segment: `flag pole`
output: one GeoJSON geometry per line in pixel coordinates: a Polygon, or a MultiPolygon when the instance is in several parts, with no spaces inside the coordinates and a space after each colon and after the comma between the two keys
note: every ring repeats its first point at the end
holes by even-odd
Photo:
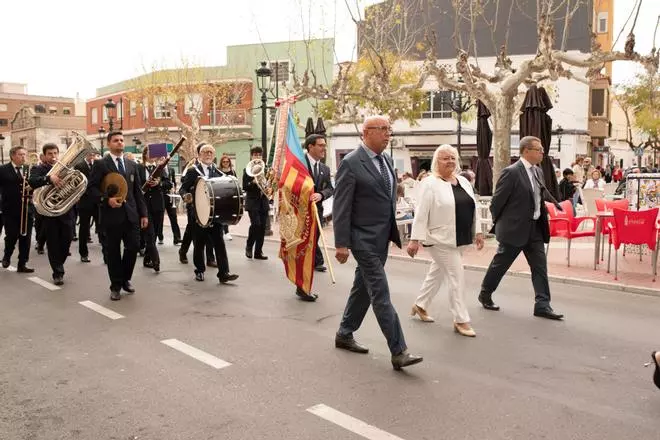
{"type": "Polygon", "coordinates": [[[314,215],[316,219],[318,229],[321,239],[325,256],[325,259],[328,266],[331,278],[333,284],[336,284],[336,280],[334,274],[332,263],[330,259],[326,242],[317,208],[316,203],[313,203],[313,207],[314,215]]]}

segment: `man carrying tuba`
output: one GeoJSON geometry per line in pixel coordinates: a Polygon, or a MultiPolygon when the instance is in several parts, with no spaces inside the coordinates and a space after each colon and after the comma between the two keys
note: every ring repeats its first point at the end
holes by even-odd
{"type": "MultiPolygon", "coordinates": [[[[255,179],[249,175],[254,173],[246,168],[242,176],[243,189],[246,193],[245,200],[245,208],[248,212],[250,220],[250,225],[245,254],[248,259],[254,258],[260,260],[268,260],[267,256],[263,255],[263,246],[265,235],[267,218],[269,211],[269,199],[263,192],[260,186],[255,179]]],[[[261,160],[263,152],[262,148],[257,146],[250,150],[250,160],[261,160]]]]}
{"type": "MultiPolygon", "coordinates": [[[[67,258],[72,240],[75,221],[74,210],[70,209],[66,212],[55,217],[42,216],[41,223],[41,232],[46,240],[48,260],[51,267],[54,284],[58,286],[62,285],[65,273],[64,264],[67,258]]],[[[30,186],[35,189],[49,184],[59,188],[64,184],[62,180],[57,174],[47,175],[59,159],[59,147],[53,143],[47,143],[42,146],[43,162],[33,168],[28,181],[30,186]]]]}

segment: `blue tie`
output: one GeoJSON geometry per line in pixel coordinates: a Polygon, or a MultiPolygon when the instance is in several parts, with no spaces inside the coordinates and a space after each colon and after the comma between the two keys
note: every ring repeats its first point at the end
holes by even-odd
{"type": "Polygon", "coordinates": [[[125,170],[122,159],[121,158],[117,158],[117,168],[119,172],[123,175],[125,175],[125,170]]]}
{"type": "Polygon", "coordinates": [[[392,190],[391,182],[389,177],[388,175],[388,171],[383,158],[382,155],[376,155],[377,160],[378,158],[379,163],[380,173],[383,179],[389,195],[391,196],[392,190]]]}

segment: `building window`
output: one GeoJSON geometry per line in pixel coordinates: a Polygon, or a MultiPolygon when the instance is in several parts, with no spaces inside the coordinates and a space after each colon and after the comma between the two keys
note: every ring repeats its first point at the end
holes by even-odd
{"type": "Polygon", "coordinates": [[[598,19],[597,26],[597,32],[600,33],[607,33],[608,31],[608,13],[606,12],[601,12],[598,14],[597,21],[598,19]]]}
{"type": "Polygon", "coordinates": [[[136,116],[137,110],[137,102],[133,100],[129,101],[129,112],[130,116],[136,116]]]}
{"type": "Polygon", "coordinates": [[[71,109],[68,107],[64,107],[62,111],[62,114],[65,115],[71,115],[71,109]]]}
{"type": "Polygon", "coordinates": [[[8,126],[8,119],[0,119],[0,127],[4,127],[8,126]]]}
{"type": "Polygon", "coordinates": [[[104,105],[102,108],[102,115],[103,121],[104,123],[108,122],[108,110],[104,105]]]}
{"type": "Polygon", "coordinates": [[[268,118],[267,122],[268,126],[273,126],[275,123],[276,118],[277,110],[276,108],[269,108],[268,111],[268,118]]]}
{"type": "Polygon", "coordinates": [[[57,107],[53,106],[50,106],[48,110],[48,113],[51,115],[57,115],[57,107]]]}
{"type": "Polygon", "coordinates": [[[184,101],[184,114],[190,114],[192,109],[194,109],[198,112],[201,112],[203,103],[203,99],[201,94],[197,93],[190,94],[186,94],[184,101]]]}
{"type": "Polygon", "coordinates": [[[44,105],[40,104],[36,104],[34,107],[35,112],[38,113],[46,113],[46,108],[44,105]]]}
{"type": "Polygon", "coordinates": [[[154,97],[154,119],[167,119],[171,118],[171,113],[169,107],[170,103],[165,95],[159,95],[154,97]]]}
{"type": "Polygon", "coordinates": [[[595,117],[600,117],[605,116],[605,89],[591,89],[591,115],[595,117]]]}
{"type": "Polygon", "coordinates": [[[91,109],[91,124],[94,125],[98,124],[98,108],[95,108],[91,109]]]}
{"type": "Polygon", "coordinates": [[[119,121],[123,119],[123,101],[121,98],[118,103],[116,105],[116,120],[119,121]]]}
{"type": "Polygon", "coordinates": [[[8,111],[8,105],[6,104],[0,103],[0,112],[4,112],[8,111]]]}
{"type": "Polygon", "coordinates": [[[143,120],[148,120],[149,108],[149,99],[146,97],[144,97],[142,102],[142,106],[143,120]]]}
{"type": "Polygon", "coordinates": [[[226,98],[226,104],[231,105],[240,105],[242,102],[242,91],[238,90],[233,90],[235,91],[230,91],[226,98]]]}
{"type": "Polygon", "coordinates": [[[272,69],[271,80],[279,83],[289,81],[289,60],[285,61],[274,61],[270,63],[270,68],[272,69]]]}
{"type": "Polygon", "coordinates": [[[450,104],[454,97],[454,91],[435,91],[426,93],[426,111],[422,113],[422,119],[441,118],[452,118],[452,112],[450,104]]]}

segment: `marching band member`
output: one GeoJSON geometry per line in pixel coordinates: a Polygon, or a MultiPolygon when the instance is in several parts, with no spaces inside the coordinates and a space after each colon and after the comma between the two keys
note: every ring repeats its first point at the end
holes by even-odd
{"type": "MultiPolygon", "coordinates": [[[[46,243],[46,238],[43,232],[42,222],[43,216],[35,211],[33,212],[34,218],[34,226],[36,243],[35,248],[38,254],[40,255],[44,254],[44,247],[46,243]]],[[[45,158],[43,153],[39,153],[39,161],[38,165],[45,165],[45,158]]]]}
{"type": "Polygon", "coordinates": [[[27,184],[24,180],[29,172],[29,168],[26,164],[27,150],[21,146],[15,146],[10,149],[10,162],[0,166],[0,191],[2,195],[2,208],[5,231],[5,245],[2,263],[3,269],[8,267],[17,242],[19,250],[17,272],[24,273],[31,273],[35,270],[27,266],[29,256],[33,222],[33,208],[31,198],[23,194],[23,190],[27,189],[27,184]],[[27,226],[25,235],[21,234],[21,212],[27,216],[27,226]]]}
{"type": "Polygon", "coordinates": [[[124,148],[124,139],[121,132],[113,131],[107,134],[107,142],[109,154],[94,163],[90,180],[90,186],[94,200],[100,200],[100,225],[104,231],[108,271],[110,281],[111,301],[121,300],[120,292],[122,288],[129,294],[133,294],[135,290],[131,283],[132,276],[138,253],[140,229],[148,227],[148,217],[146,205],[140,186],[140,180],[136,163],[122,156],[124,148]],[[126,200],[122,201],[119,197],[115,197],[107,191],[102,194],[101,187],[102,181],[109,174],[117,171],[126,181],[128,189],[126,200]],[[124,245],[124,251],[122,256],[121,247],[122,241],[124,245]]]}
{"type": "MultiPolygon", "coordinates": [[[[263,255],[263,247],[267,218],[269,211],[269,200],[263,193],[255,181],[248,175],[245,169],[242,177],[243,189],[246,193],[245,200],[245,208],[248,212],[250,220],[250,225],[245,254],[248,259],[268,260],[267,256],[263,255]]],[[[250,160],[262,159],[263,151],[261,147],[253,147],[250,151],[250,160]]]]}
{"type": "MultiPolygon", "coordinates": [[[[168,171],[171,188],[166,191],[163,186],[163,194],[165,206],[165,210],[168,216],[173,234],[173,243],[175,246],[181,243],[181,232],[178,223],[176,206],[175,206],[173,198],[169,196],[172,189],[176,192],[176,174],[174,168],[169,168],[168,171]]],[[[162,228],[162,224],[160,234],[158,237],[161,242],[163,241],[162,228]]]]}
{"type": "Polygon", "coordinates": [[[90,241],[91,231],[91,219],[98,227],[98,207],[95,201],[90,195],[89,181],[94,159],[97,153],[91,152],[86,155],[85,160],[76,165],[75,169],[85,175],[88,180],[88,185],[87,189],[81,198],[78,203],[79,232],[78,233],[79,239],[78,248],[82,263],[90,263],[88,245],[90,241]]]}
{"type": "MultiPolygon", "coordinates": [[[[212,223],[208,228],[202,228],[196,223],[193,210],[188,209],[188,225],[192,228],[193,246],[193,260],[195,267],[195,279],[203,282],[205,269],[204,260],[204,249],[207,245],[210,236],[217,260],[218,271],[217,275],[220,283],[226,283],[237,279],[238,275],[230,272],[226,250],[224,242],[222,225],[218,223],[212,223]]],[[[215,149],[212,145],[204,144],[199,148],[199,162],[190,168],[183,177],[180,190],[186,193],[193,193],[195,184],[198,177],[209,178],[220,177],[224,175],[214,166],[215,149]]]]}
{"type": "MultiPolygon", "coordinates": [[[[63,280],[65,273],[64,264],[69,254],[69,250],[73,237],[73,232],[75,225],[75,213],[73,208],[67,212],[56,217],[42,216],[41,223],[41,232],[46,240],[48,260],[52,270],[52,277],[55,285],[60,286],[64,284],[63,280]]],[[[48,185],[53,185],[58,188],[63,185],[63,181],[55,174],[46,176],[59,159],[59,147],[53,143],[46,143],[42,148],[44,163],[37,165],[32,169],[28,182],[33,189],[48,185]]]]}
{"type": "Polygon", "coordinates": [[[142,164],[138,164],[138,172],[141,180],[140,185],[146,182],[149,187],[144,194],[149,220],[149,224],[146,229],[141,229],[141,246],[143,241],[146,249],[146,251],[143,262],[144,267],[153,268],[157,274],[160,270],[160,259],[158,250],[156,246],[156,236],[158,228],[162,228],[162,223],[164,216],[165,203],[163,193],[167,189],[171,189],[171,183],[166,169],[163,169],[157,177],[153,175],[156,169],[156,165],[149,159],[147,146],[142,154],[142,164]]]}
{"type": "MultiPolygon", "coordinates": [[[[223,174],[232,176],[237,177],[236,173],[232,165],[231,159],[227,154],[221,156],[219,169],[223,174]]],[[[229,231],[229,225],[223,225],[224,237],[227,240],[231,241],[232,237],[229,231]]]]}

